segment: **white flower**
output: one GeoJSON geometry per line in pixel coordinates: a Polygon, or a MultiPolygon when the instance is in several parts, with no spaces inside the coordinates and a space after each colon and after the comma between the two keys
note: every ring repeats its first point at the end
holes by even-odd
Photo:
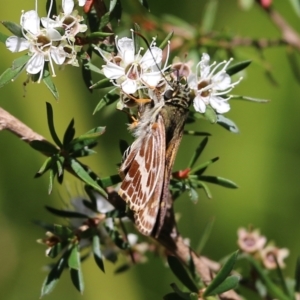
{"type": "Polygon", "coordinates": [[[134,40],[126,37],[120,39],[116,38],[116,46],[118,51],[118,55],[114,57],[109,55],[99,48],[96,48],[107,63],[103,67],[104,75],[111,80],[113,84],[121,88],[124,93],[129,94],[133,94],[139,89],[145,87],[154,87],[158,84],[162,77],[160,67],[162,59],[162,50],[154,45],[154,42],[151,43],[150,47],[143,56],[141,54],[143,47],[135,54],[134,40]]]}
{"type": "Polygon", "coordinates": [[[29,74],[36,74],[41,73],[39,80],[40,81],[42,77],[45,61],[49,61],[53,76],[55,76],[53,61],[60,66],[65,60],[66,54],[63,48],[60,44],[62,37],[58,31],[52,28],[40,28],[40,19],[36,11],[32,10],[22,14],[20,23],[22,27],[23,37],[11,36],[6,41],[6,47],[13,52],[19,52],[24,50],[28,50],[31,57],[27,63],[26,70],[29,74]]]}
{"type": "Polygon", "coordinates": [[[63,0],[62,5],[63,13],[61,13],[53,19],[49,18],[49,17],[41,19],[42,25],[46,28],[50,27],[54,28],[61,27],[65,30],[64,37],[70,40],[74,43],[75,39],[73,38],[80,32],[85,32],[87,29],[87,25],[79,23],[83,21],[83,17],[78,15],[78,11],[73,11],[74,5],[74,4],[73,0],[63,0]]]}
{"type": "Polygon", "coordinates": [[[222,95],[226,95],[228,93],[240,82],[242,78],[235,82],[231,84],[231,77],[226,73],[226,69],[232,60],[224,61],[220,63],[215,66],[216,62],[210,65],[209,66],[210,58],[208,54],[204,53],[202,56],[201,60],[197,65],[196,76],[195,74],[191,75],[188,79],[189,87],[195,92],[194,105],[195,110],[203,114],[206,110],[206,106],[210,105],[216,112],[221,114],[229,111],[230,107],[228,101],[231,97],[223,98],[222,95]],[[218,71],[218,70],[222,64],[224,66],[218,71]],[[214,65],[214,67],[211,71],[211,69],[214,65]]]}

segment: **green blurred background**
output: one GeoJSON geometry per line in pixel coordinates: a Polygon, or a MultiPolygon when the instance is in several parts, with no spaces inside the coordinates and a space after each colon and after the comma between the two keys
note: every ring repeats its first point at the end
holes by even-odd
{"type": "MultiPolygon", "coordinates": [[[[220,160],[208,170],[207,175],[218,175],[231,179],[239,185],[239,189],[232,190],[210,185],[214,199],[208,200],[201,190],[199,202],[195,205],[185,197],[176,204],[176,210],[181,212],[180,229],[183,235],[190,237],[194,247],[208,220],[214,217],[216,221],[212,234],[203,253],[216,261],[236,249],[237,228],[251,224],[260,229],[269,240],[274,240],[279,247],[288,247],[291,253],[287,261],[286,275],[293,277],[295,263],[300,251],[300,214],[300,141],[299,136],[300,86],[292,74],[284,48],[265,49],[264,54],[272,69],[272,73],[278,84],[274,87],[266,77],[262,68],[255,61],[247,70],[247,76],[235,90],[236,94],[271,99],[270,104],[260,104],[231,101],[232,110],[226,115],[237,123],[240,129],[240,134],[232,134],[219,127],[200,121],[198,130],[208,131],[213,134],[201,160],[220,156],[220,160]]],[[[51,261],[44,256],[45,248],[34,241],[44,236],[44,231],[31,223],[34,218],[55,223],[55,218],[44,210],[44,205],[62,207],[70,197],[82,193],[83,185],[70,176],[65,178],[68,187],[56,184],[51,196],[47,196],[47,176],[37,179],[32,179],[45,158],[33,150],[26,144],[8,132],[0,132],[0,236],[1,240],[0,255],[0,296],[4,300],[38,299],[42,283],[46,275],[41,266],[51,261]]],[[[25,72],[16,81],[1,89],[0,105],[33,129],[51,140],[46,123],[46,100],[52,104],[58,133],[62,135],[70,120],[74,117],[77,134],[81,134],[96,126],[107,126],[107,133],[100,138],[97,156],[82,160],[102,176],[116,173],[121,157],[118,146],[119,137],[130,139],[126,131],[126,117],[119,113],[111,106],[92,117],[92,112],[99,98],[98,92],[90,94],[82,83],[80,70],[69,67],[62,71],[57,71],[55,82],[60,93],[60,99],[57,103],[43,84],[29,84],[25,89],[22,84],[25,79],[25,72]],[[118,126],[118,136],[114,130],[118,126]]],[[[82,265],[86,287],[83,297],[72,286],[68,272],[64,273],[57,287],[47,299],[127,299],[131,300],[146,299],[161,299],[164,294],[171,291],[169,285],[175,278],[160,259],[154,257],[149,264],[140,265],[121,275],[114,275],[115,266],[107,262],[105,275],[94,265],[92,258],[82,265]]],[[[279,37],[279,32],[257,6],[246,12],[237,9],[237,1],[223,0],[219,5],[215,27],[216,31],[224,29],[243,37],[279,37]]],[[[196,26],[200,24],[205,1],[176,1],[166,0],[150,3],[152,15],[159,16],[164,13],[173,14],[196,26]]],[[[34,0],[23,0],[21,4],[11,1],[1,6],[0,19],[19,22],[21,10],[33,10],[34,0]]],[[[193,137],[184,137],[183,145],[180,149],[175,168],[184,168],[200,139],[193,137]]],[[[299,30],[299,19],[286,1],[275,0],[274,5],[288,20],[293,27],[299,30]]],[[[1,45],[1,74],[19,54],[12,54],[1,45]]],[[[251,59],[253,52],[249,47],[236,50],[243,59],[251,59]]],[[[140,5],[134,0],[124,3],[125,12],[134,11],[140,5]]],[[[45,1],[39,1],[41,13],[45,1]]],[[[3,27],[2,32],[8,33],[3,27]]]]}

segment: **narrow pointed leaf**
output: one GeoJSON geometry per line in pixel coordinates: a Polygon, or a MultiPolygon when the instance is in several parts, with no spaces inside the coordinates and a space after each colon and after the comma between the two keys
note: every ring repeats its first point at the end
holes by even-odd
{"type": "Polygon", "coordinates": [[[204,163],[193,168],[190,172],[190,174],[194,174],[199,176],[204,173],[204,172],[207,168],[210,165],[215,162],[219,160],[219,157],[216,157],[212,159],[208,161],[207,161],[204,163]]]}
{"type": "Polygon", "coordinates": [[[173,30],[172,32],[169,33],[166,37],[161,43],[159,46],[160,49],[164,49],[169,42],[172,38],[174,34],[173,30]]]}
{"type": "Polygon", "coordinates": [[[226,281],[225,280],[232,271],[238,255],[239,251],[236,251],[231,255],[212,281],[206,289],[203,295],[205,297],[206,297],[211,294],[214,290],[220,286],[222,282],[226,281]]]}
{"type": "Polygon", "coordinates": [[[114,273],[116,274],[120,274],[130,269],[131,266],[130,265],[126,263],[127,264],[124,264],[119,267],[115,269],[114,273]]]}
{"type": "Polygon", "coordinates": [[[59,148],[62,148],[63,146],[60,140],[57,135],[55,130],[53,116],[53,112],[52,107],[50,103],[46,102],[47,114],[48,125],[52,138],[59,148]]]}
{"type": "Polygon", "coordinates": [[[124,240],[122,236],[118,231],[107,226],[105,226],[106,229],[109,235],[114,242],[116,246],[118,246],[120,249],[125,250],[129,248],[129,244],[124,240]]]}
{"type": "Polygon", "coordinates": [[[29,143],[32,148],[36,150],[46,154],[49,155],[57,154],[60,151],[55,146],[47,141],[35,140],[34,140],[29,143]]]}
{"type": "Polygon", "coordinates": [[[239,133],[239,130],[236,124],[231,120],[223,116],[218,114],[216,122],[223,127],[233,133],[239,133]]]}
{"type": "Polygon", "coordinates": [[[116,88],[114,88],[103,97],[99,102],[93,112],[93,114],[94,114],[100,110],[104,107],[109,105],[113,103],[117,100],[119,99],[119,95],[120,94],[116,93],[116,88]]]}
{"type": "Polygon", "coordinates": [[[207,197],[210,199],[212,199],[212,194],[208,186],[203,182],[199,181],[198,183],[198,187],[199,187],[203,188],[205,192],[207,197]]]}
{"type": "Polygon", "coordinates": [[[53,183],[55,174],[53,169],[50,169],[49,174],[49,183],[48,190],[48,194],[51,194],[53,187],[53,183]]]}
{"type": "Polygon", "coordinates": [[[121,179],[119,175],[117,174],[115,175],[114,175],[107,177],[99,179],[101,180],[101,183],[104,188],[105,188],[115,185],[121,182],[121,179]]]}
{"type": "Polygon", "coordinates": [[[227,277],[218,287],[208,294],[205,296],[217,295],[225,292],[232,289],[235,289],[238,285],[240,278],[240,277],[236,275],[232,275],[232,276],[227,277]]]}
{"type": "Polygon", "coordinates": [[[168,259],[168,263],[172,271],[175,275],[181,282],[185,286],[191,291],[196,292],[198,292],[198,289],[196,285],[191,278],[182,264],[176,257],[172,256],[169,255],[167,258],[168,259]]]}
{"type": "Polygon", "coordinates": [[[42,166],[39,170],[35,175],[34,177],[37,178],[39,177],[47,171],[49,170],[52,165],[52,157],[48,157],[45,161],[42,166]]]}
{"type": "Polygon", "coordinates": [[[64,148],[66,148],[68,144],[72,141],[75,135],[74,123],[74,119],[72,119],[69,124],[64,135],[63,140],[63,144],[64,148]]]}
{"type": "Polygon", "coordinates": [[[56,100],[60,99],[59,98],[59,94],[57,89],[53,81],[49,71],[45,70],[44,69],[43,81],[46,86],[50,91],[56,100]]]}
{"type": "Polygon", "coordinates": [[[181,299],[188,300],[190,300],[189,295],[191,294],[188,292],[183,292],[179,289],[175,283],[171,283],[170,285],[171,287],[177,295],[181,297],[181,299]]]}
{"type": "Polygon", "coordinates": [[[79,178],[81,179],[87,184],[91,186],[102,194],[106,194],[104,190],[97,184],[97,182],[93,180],[87,171],[83,168],[79,162],[72,158],[70,162],[72,170],[76,173],[79,178]]]}
{"type": "Polygon", "coordinates": [[[93,253],[95,261],[99,268],[105,273],[104,265],[103,260],[103,259],[100,246],[100,239],[98,235],[96,233],[93,237],[93,244],[92,242],[93,248],[93,253]]]}
{"type": "Polygon", "coordinates": [[[227,74],[231,76],[241,71],[246,68],[250,65],[252,61],[250,60],[246,60],[248,61],[243,61],[233,65],[229,67],[226,71],[227,74]]]}
{"type": "Polygon", "coordinates": [[[80,253],[78,247],[78,245],[74,245],[76,246],[73,246],[69,256],[68,259],[68,264],[69,268],[71,268],[77,270],[80,268],[80,253]]]}
{"type": "Polygon", "coordinates": [[[85,219],[90,218],[87,215],[74,211],[61,210],[53,208],[49,206],[45,206],[46,209],[53,214],[61,217],[70,218],[81,218],[85,219]]]}
{"type": "MultiPolygon", "coordinates": [[[[4,71],[0,76],[0,88],[4,86],[4,85],[9,83],[15,80],[23,70],[25,68],[26,64],[26,63],[23,65],[18,67],[13,69],[14,68],[9,68],[4,71]]],[[[27,54],[26,56],[28,59],[28,61],[30,57],[27,54]]]]}
{"type": "Polygon", "coordinates": [[[67,265],[68,255],[69,257],[69,251],[64,254],[54,266],[46,278],[42,286],[41,293],[41,297],[50,293],[55,287],[64,269],[67,265]]]}
{"type": "Polygon", "coordinates": [[[13,61],[12,66],[12,70],[22,67],[26,67],[25,66],[30,58],[31,57],[27,54],[24,55],[20,57],[19,57],[13,61]]]}
{"type": "Polygon", "coordinates": [[[20,25],[13,22],[7,21],[2,21],[1,23],[14,35],[18,37],[20,37],[24,38],[22,30],[22,27],[20,25]]]}
{"type": "Polygon", "coordinates": [[[235,189],[239,187],[232,181],[222,177],[214,176],[202,176],[198,179],[202,179],[200,180],[203,181],[219,185],[224,187],[231,188],[235,189]]]}
{"type": "Polygon", "coordinates": [[[105,78],[95,83],[88,88],[90,89],[100,89],[110,87],[112,86],[112,84],[108,78],[105,78]]]}
{"type": "Polygon", "coordinates": [[[83,294],[84,288],[84,283],[82,271],[81,267],[81,265],[79,269],[70,269],[70,273],[71,279],[73,284],[80,293],[83,294]]]}
{"type": "Polygon", "coordinates": [[[231,98],[229,99],[234,100],[243,100],[252,102],[263,103],[267,103],[271,101],[267,99],[263,99],[251,97],[238,95],[230,95],[231,98]]]}
{"type": "Polygon", "coordinates": [[[63,239],[65,239],[73,237],[74,235],[73,231],[69,228],[69,227],[57,224],[54,224],[54,234],[62,238],[63,239]]]}
{"type": "Polygon", "coordinates": [[[7,38],[10,37],[6,35],[1,32],[0,33],[0,42],[4,43],[5,45],[7,38]]]}
{"type": "Polygon", "coordinates": [[[188,165],[188,168],[192,168],[198,159],[205,147],[208,141],[208,137],[205,137],[201,142],[195,151],[188,165]]]}

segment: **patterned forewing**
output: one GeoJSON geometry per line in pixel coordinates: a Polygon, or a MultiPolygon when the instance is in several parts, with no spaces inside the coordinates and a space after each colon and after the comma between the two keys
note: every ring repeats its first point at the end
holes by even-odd
{"type": "Polygon", "coordinates": [[[136,225],[139,231],[145,235],[150,235],[154,228],[157,220],[158,214],[160,208],[161,196],[164,184],[165,162],[166,139],[165,138],[165,128],[162,116],[160,114],[157,119],[157,123],[154,123],[152,127],[153,135],[157,135],[154,146],[154,151],[158,153],[157,159],[152,167],[153,172],[154,170],[155,181],[155,185],[153,191],[142,209],[137,211],[134,216],[136,225]]]}
{"type": "MultiPolygon", "coordinates": [[[[152,197],[157,193],[157,187],[161,186],[159,194],[161,193],[163,177],[161,177],[164,172],[165,144],[165,131],[162,117],[159,114],[155,123],[149,123],[149,127],[144,136],[134,142],[129,153],[122,164],[120,170],[120,174],[125,176],[122,182],[119,190],[119,194],[128,204],[131,210],[138,212],[142,210],[147,206],[155,207],[154,201],[155,203],[160,200],[152,197]]],[[[153,210],[153,211],[157,216],[158,208],[153,210]]]]}

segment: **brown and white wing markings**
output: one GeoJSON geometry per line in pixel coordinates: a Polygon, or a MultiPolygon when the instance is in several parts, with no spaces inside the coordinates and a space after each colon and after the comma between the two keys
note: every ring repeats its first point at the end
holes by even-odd
{"type": "Polygon", "coordinates": [[[137,139],[132,145],[130,151],[121,166],[120,172],[124,177],[118,194],[128,203],[130,209],[134,211],[135,222],[140,232],[146,235],[150,235],[155,225],[160,206],[160,202],[163,186],[165,167],[165,153],[166,149],[165,128],[162,116],[158,114],[155,121],[148,124],[147,133],[143,136],[142,140],[137,139]]]}

